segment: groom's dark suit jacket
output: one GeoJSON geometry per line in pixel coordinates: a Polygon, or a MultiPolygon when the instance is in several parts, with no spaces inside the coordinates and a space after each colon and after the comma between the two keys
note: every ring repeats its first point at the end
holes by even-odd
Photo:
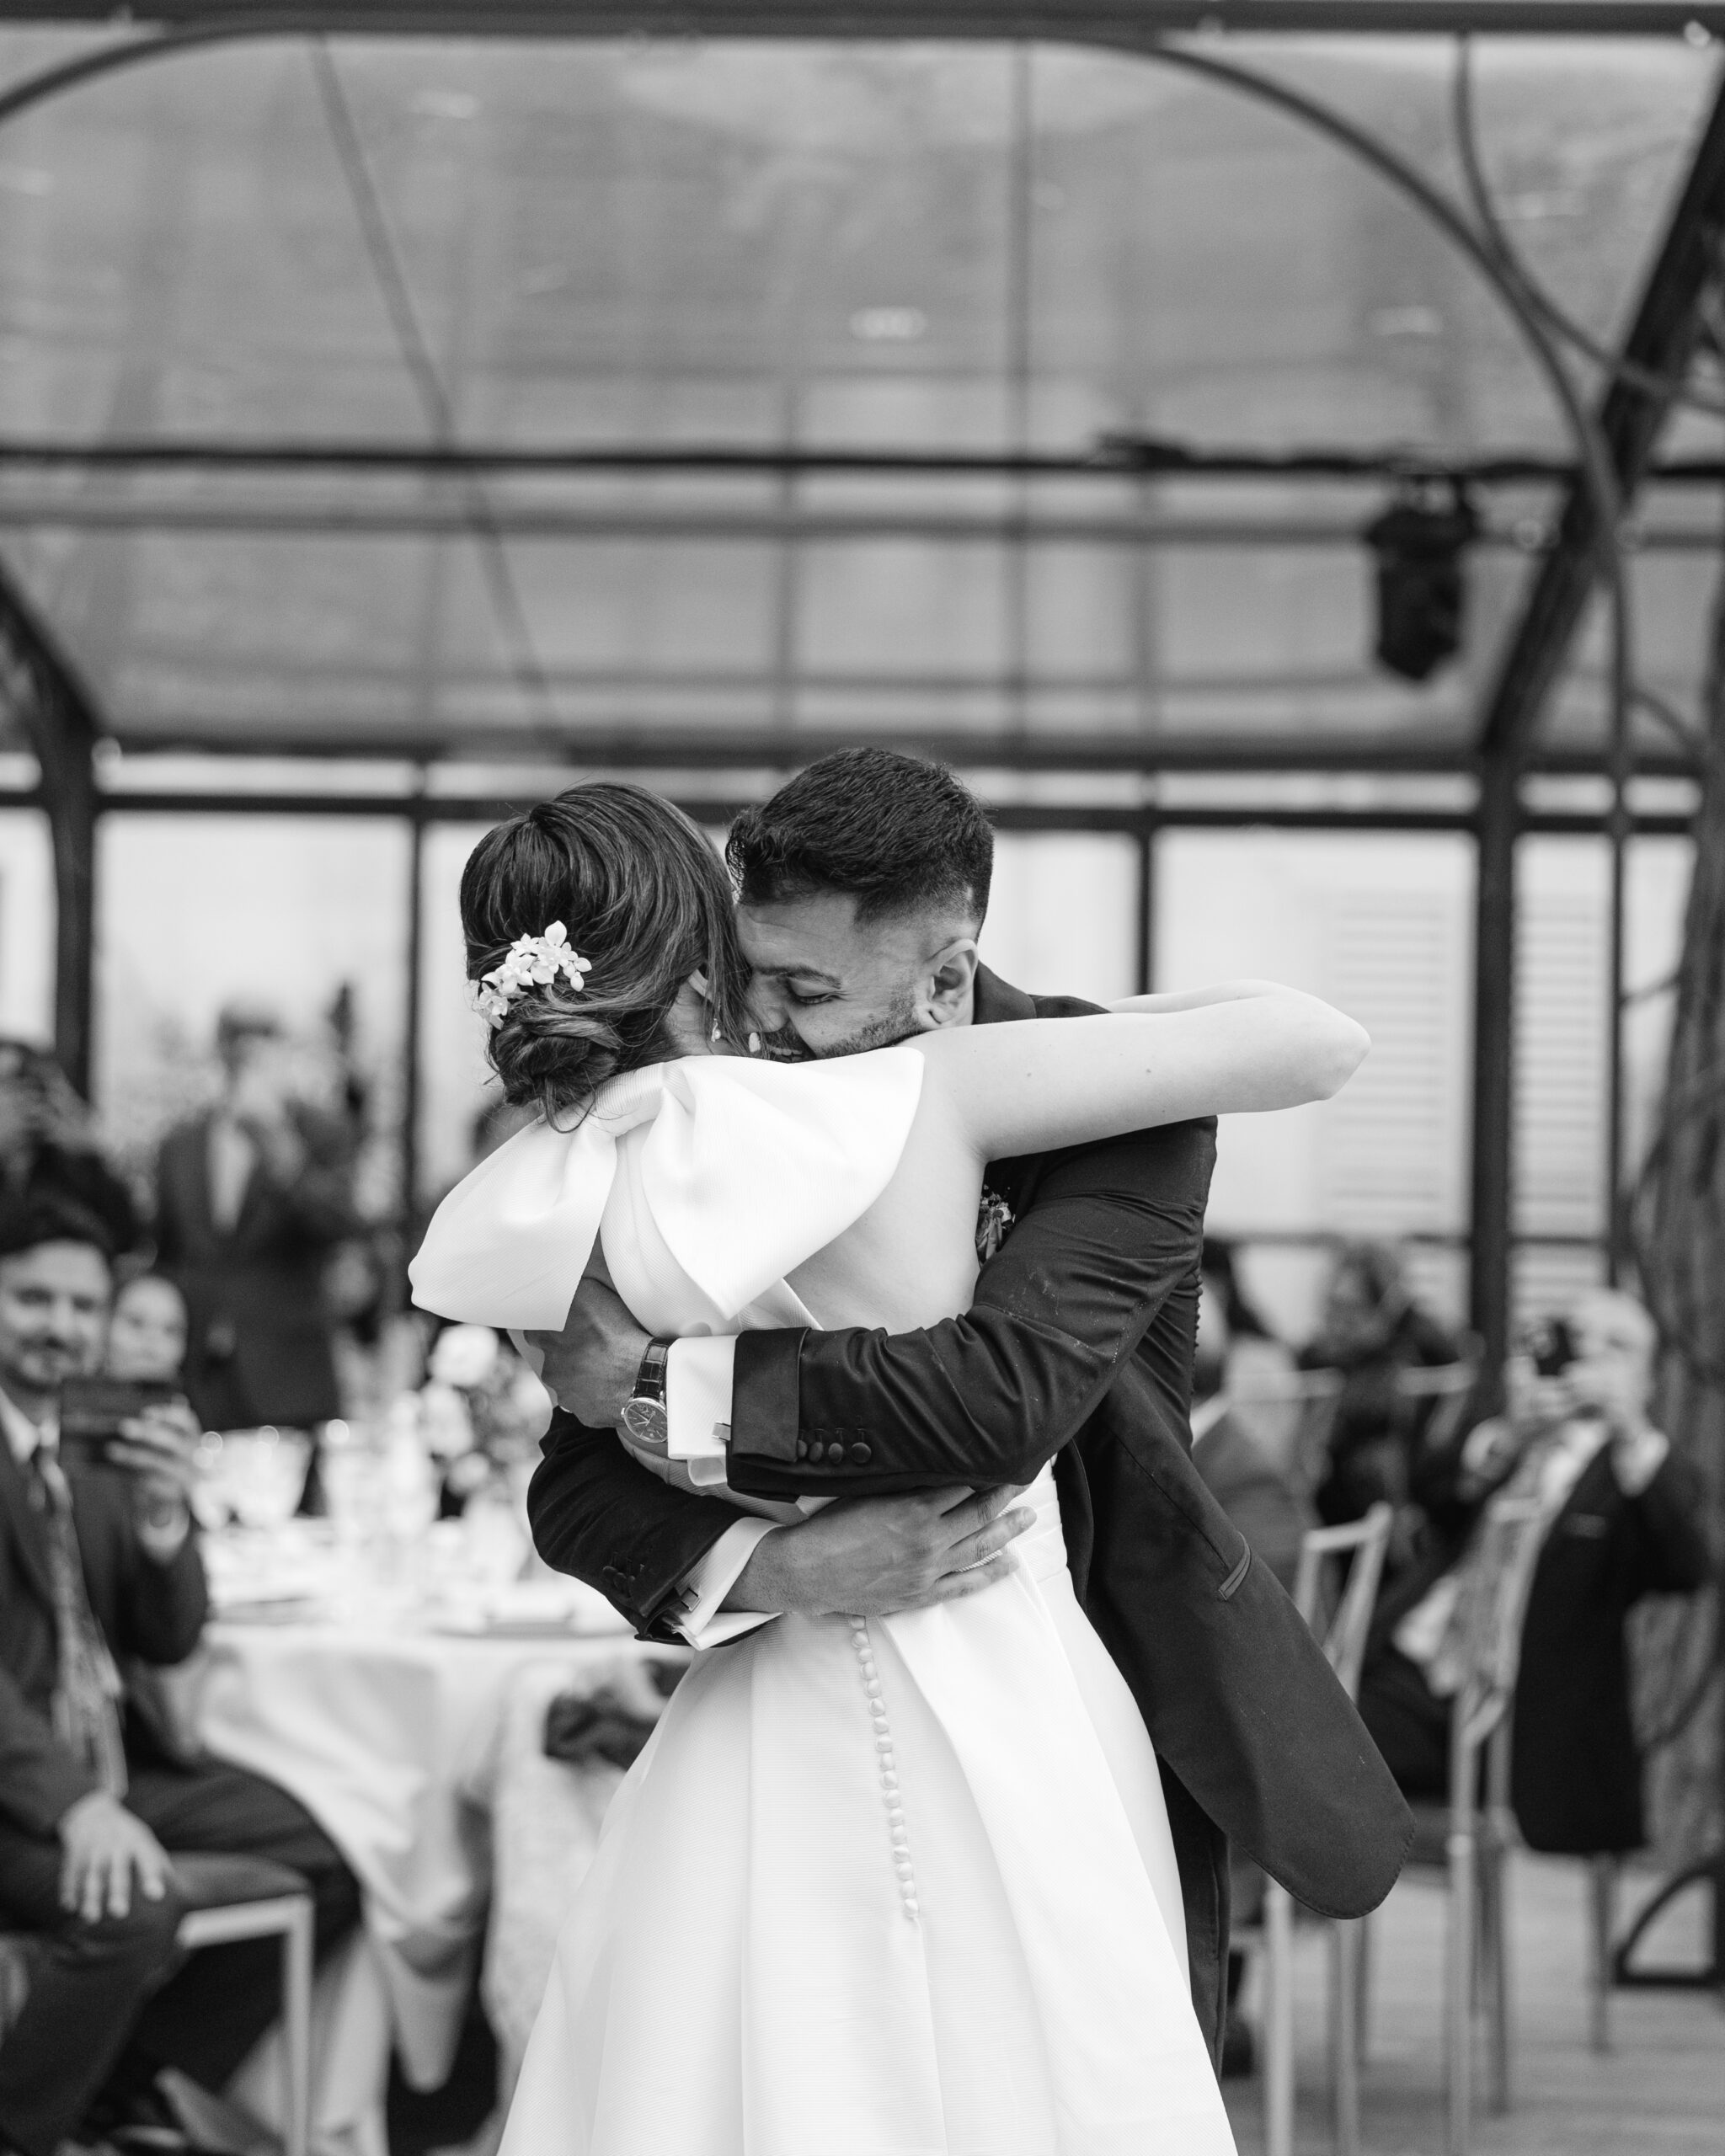
{"type": "MultiPolygon", "coordinates": [[[[1070,1564],[1083,1607],[1133,1689],[1162,1764],[1184,1896],[1194,2006],[1213,2046],[1222,2025],[1230,1839],[1311,1908],[1353,1916],[1377,1906],[1397,1876],[1413,1828],[1407,1807],[1310,1631],[1212,1497],[1192,1463],[1188,1412],[1203,1220],[1215,1155],[1215,1122],[1202,1120],[990,1166],[987,1184],[1012,1205],[1016,1225],[980,1275],[969,1312],[918,1333],[752,1331],[738,1341],[728,1478],[736,1490],[764,1497],[879,1494],[945,1484],[1027,1482],[1053,1455],[1070,1564]]],[[[528,1499],[536,1542],[547,1562],[598,1586],[647,1637],[669,1638],[682,1581],[737,1515],[720,1501],[676,1491],[631,1460],[611,1431],[594,1432],[560,1412],[553,1419],[528,1499]]],[[[982,969],[977,979],[975,1022],[1073,1016],[1094,1008],[1073,999],[1027,997],[982,969]]]]}

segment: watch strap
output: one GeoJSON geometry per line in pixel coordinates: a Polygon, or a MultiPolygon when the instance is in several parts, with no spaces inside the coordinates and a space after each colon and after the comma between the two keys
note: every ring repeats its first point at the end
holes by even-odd
{"type": "Polygon", "coordinates": [[[655,1338],[650,1341],[639,1364],[634,1383],[633,1397],[645,1399],[663,1404],[666,1399],[669,1354],[671,1341],[655,1338]]]}

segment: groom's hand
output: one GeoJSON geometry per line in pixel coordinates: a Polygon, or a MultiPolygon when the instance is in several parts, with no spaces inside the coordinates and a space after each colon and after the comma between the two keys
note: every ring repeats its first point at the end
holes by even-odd
{"type": "Polygon", "coordinates": [[[764,1536],[722,1604],[726,1609],[777,1614],[880,1615],[974,1594],[1003,1577],[1013,1568],[1010,1544],[1035,1522],[1034,1510],[1012,1505],[1023,1490],[1013,1486],[978,1493],[962,1486],[910,1495],[836,1502],[807,1519],[764,1536]]]}
{"type": "Polygon", "coordinates": [[[525,1337],[543,1353],[542,1381],[561,1407],[592,1429],[618,1426],[650,1340],[619,1297],[606,1283],[591,1277],[585,1279],[562,1332],[530,1331],[525,1337]]]}

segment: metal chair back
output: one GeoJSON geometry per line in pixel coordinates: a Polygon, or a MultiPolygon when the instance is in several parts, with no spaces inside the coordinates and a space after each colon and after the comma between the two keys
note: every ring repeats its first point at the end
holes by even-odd
{"type": "Polygon", "coordinates": [[[1450,1902],[1446,1995],[1448,2156],[1466,2156],[1470,2145],[1473,2095],[1472,2048],[1477,1959],[1483,1984],[1490,2036],[1490,2093],[1494,2111],[1509,2110],[1510,2041],[1505,1897],[1502,1860],[1507,1843],[1508,1732],[1518,1671],[1524,1617],[1541,1541],[1542,1508],[1535,1499],[1498,1497],[1487,1507],[1478,1531],[1482,1540],[1469,1561],[1475,1591],[1463,1616],[1461,1684],[1451,1716],[1447,1854],[1450,1902]],[[1483,1817],[1479,1794],[1481,1755],[1491,1747],[1483,1817]]]}
{"type": "Polygon", "coordinates": [[[1246,1372],[1229,1387],[1231,1406],[1300,1494],[1307,1497],[1323,1478],[1334,1422],[1346,1380],[1342,1372],[1328,1369],[1246,1372]]]}
{"type": "Polygon", "coordinates": [[[1297,1608],[1311,1629],[1321,1638],[1327,1657],[1350,1699],[1357,1699],[1366,1642],[1394,1520],[1393,1508],[1380,1501],[1358,1522],[1309,1530],[1303,1535],[1293,1595],[1297,1608]],[[1344,1588],[1326,1626],[1323,1619],[1325,1572],[1331,1561],[1352,1556],[1344,1588]]]}
{"type": "Polygon", "coordinates": [[[1446,1449],[1456,1437],[1478,1380],[1480,1366],[1477,1358],[1468,1357],[1453,1364],[1406,1367],[1397,1371],[1395,1382],[1398,1399],[1412,1406],[1429,1402],[1429,1409],[1419,1439],[1422,1448],[1433,1451],[1446,1449]]]}
{"type": "MultiPolygon", "coordinates": [[[[1360,1520],[1341,1526],[1309,1529],[1302,1538],[1293,1598],[1351,1699],[1357,1696],[1365,1641],[1394,1520],[1392,1507],[1380,1502],[1360,1520]],[[1347,1582],[1332,1614],[1325,1621],[1325,1574],[1332,1560],[1352,1557],[1347,1582]]],[[[1267,2156],[1291,2156],[1294,2145],[1293,1903],[1285,1890],[1273,1880],[1266,1885],[1261,1932],[1264,1963],[1264,2079],[1267,2156]]],[[[1359,2141],[1357,2033],[1360,1933],[1358,1925],[1327,1920],[1331,1952],[1330,2010],[1332,2079],[1338,2156],[1356,2156],[1359,2141]]],[[[1314,1374],[1337,1380],[1329,1399],[1332,1414],[1341,1383],[1335,1373],[1314,1374]]]]}
{"type": "Polygon", "coordinates": [[[1481,1545],[1471,1563],[1482,1586],[1467,1609],[1461,1653],[1462,1678],[1451,1723],[1450,1817],[1471,1815],[1477,1801],[1477,1757],[1482,1747],[1504,1723],[1512,1703],[1519,1666],[1523,1620],[1541,1544],[1541,1508],[1535,1499],[1498,1497],[1487,1507],[1480,1526],[1481,1545]]]}

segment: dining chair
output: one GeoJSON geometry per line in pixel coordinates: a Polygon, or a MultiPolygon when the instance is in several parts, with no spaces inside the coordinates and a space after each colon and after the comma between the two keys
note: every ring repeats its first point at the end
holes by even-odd
{"type": "Polygon", "coordinates": [[[179,1926],[178,1942],[187,1953],[234,1942],[274,1937],[280,1938],[283,2048],[283,2156],[307,2156],[311,2127],[311,2022],[315,1914],[309,1886],[302,1874],[271,1860],[247,1856],[174,1853],[172,1861],[192,1904],[179,1926]]]}
{"type": "Polygon", "coordinates": [[[1333,1425],[1346,1380],[1343,1373],[1331,1368],[1311,1369],[1262,1369],[1244,1373],[1229,1385],[1230,1409],[1303,1497],[1310,1496],[1324,1477],[1333,1425]]]}
{"type": "MultiPolygon", "coordinates": [[[[1393,1523],[1393,1508],[1380,1502],[1359,1522],[1307,1531],[1302,1540],[1293,1594],[1297,1609],[1322,1642],[1327,1657],[1350,1700],[1357,1696],[1365,1649],[1393,1523]],[[1351,1559],[1342,1591],[1326,1623],[1327,1576],[1341,1561],[1351,1559]]],[[[1246,1951],[1260,1950],[1264,1990],[1263,2076],[1267,2156],[1292,2156],[1295,2100],[1293,1959],[1296,1908],[1286,1890],[1271,1880],[1266,1884],[1261,1923],[1236,1934],[1232,1943],[1246,1951]]],[[[1339,2156],[1355,2156],[1359,2148],[1358,1925],[1346,1921],[1313,1918],[1327,1928],[1331,1961],[1329,2015],[1334,2141],[1339,2156]]]]}
{"type": "Polygon", "coordinates": [[[1419,1439],[1421,1449],[1429,1452],[1446,1449],[1457,1436],[1478,1379],[1480,1365],[1477,1353],[1465,1352],[1461,1360],[1450,1364],[1402,1367],[1394,1374],[1397,1399],[1412,1404],[1431,1403],[1419,1439]]]}
{"type": "Polygon", "coordinates": [[[1601,2056],[1610,2050],[1610,2002],[1614,1983],[1614,1945],[1617,1885],[1621,1859],[1614,1853],[1595,1853],[1587,1858],[1589,1924],[1589,2015],[1590,2049],[1601,2056]]]}
{"type": "Polygon", "coordinates": [[[1448,2156],[1466,2156],[1471,2143],[1476,2015],[1483,2014],[1487,2037],[1487,2100],[1497,2114],[1510,2108],[1510,2017],[1504,1860],[1514,1837],[1509,1798],[1509,1731],[1525,1605],[1541,1545],[1541,1510],[1533,1499],[1499,1497],[1483,1513],[1475,1562],[1484,1588],[1472,1598],[1461,1652],[1462,1676],[1451,1714],[1448,1801],[1413,1806],[1416,1828],[1408,1866],[1442,1870],[1447,1892],[1445,2003],[1445,2040],[1448,2156]]]}
{"type": "MultiPolygon", "coordinates": [[[[174,1853],[173,1865],[191,1904],[178,1928],[177,1942],[186,1953],[225,1944],[279,1935],[282,1941],[282,2000],[284,2084],[282,2156],[308,2156],[311,2119],[310,2036],[313,1961],[314,1915],[310,1889],[302,1874],[273,1860],[247,1856],[174,1853]]],[[[30,1941],[28,1934],[0,1934],[0,2040],[16,2020],[29,1995],[30,1941]]]]}

